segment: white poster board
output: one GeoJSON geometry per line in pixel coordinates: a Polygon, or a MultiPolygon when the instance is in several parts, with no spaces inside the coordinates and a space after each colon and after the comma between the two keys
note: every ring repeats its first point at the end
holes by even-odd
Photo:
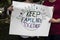
{"type": "Polygon", "coordinates": [[[10,29],[9,34],[14,35],[19,35],[32,36],[48,36],[51,23],[49,23],[49,21],[52,17],[53,11],[53,7],[49,7],[37,4],[31,3],[32,4],[28,3],[20,2],[13,1],[13,8],[14,10],[12,12],[10,25],[10,29]]]}

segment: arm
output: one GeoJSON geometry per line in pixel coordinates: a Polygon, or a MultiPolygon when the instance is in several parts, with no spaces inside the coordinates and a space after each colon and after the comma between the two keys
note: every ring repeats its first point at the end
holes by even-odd
{"type": "Polygon", "coordinates": [[[60,23],[60,18],[59,19],[58,17],[57,22],[60,23]]]}
{"type": "Polygon", "coordinates": [[[48,22],[55,23],[60,23],[60,17],[59,19],[55,19],[53,18],[48,22]]]}

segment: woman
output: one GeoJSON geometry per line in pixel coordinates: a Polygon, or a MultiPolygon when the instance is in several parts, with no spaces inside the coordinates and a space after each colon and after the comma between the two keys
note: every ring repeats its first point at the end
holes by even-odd
{"type": "Polygon", "coordinates": [[[51,24],[51,27],[49,37],[48,36],[47,40],[60,40],[60,0],[45,0],[43,4],[43,5],[48,6],[53,6],[54,8],[53,14],[53,18],[50,20],[51,24]]]}

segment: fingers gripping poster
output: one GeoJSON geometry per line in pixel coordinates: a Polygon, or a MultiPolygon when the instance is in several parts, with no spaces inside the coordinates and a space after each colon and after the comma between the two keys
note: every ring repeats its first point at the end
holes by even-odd
{"type": "Polygon", "coordinates": [[[48,36],[50,28],[51,23],[49,23],[49,21],[52,17],[53,13],[53,7],[49,7],[38,4],[33,3],[29,3],[19,2],[13,1],[13,7],[14,11],[13,9],[11,17],[10,27],[9,34],[12,35],[20,35],[33,36],[48,36]]]}

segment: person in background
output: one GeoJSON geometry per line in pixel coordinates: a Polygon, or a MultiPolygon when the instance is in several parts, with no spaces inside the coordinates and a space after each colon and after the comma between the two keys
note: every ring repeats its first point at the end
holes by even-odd
{"type": "Polygon", "coordinates": [[[50,21],[51,23],[51,27],[49,35],[48,39],[47,37],[46,40],[60,40],[60,0],[45,0],[43,4],[43,5],[48,6],[53,6],[54,8],[53,13],[53,17],[50,21]]]}

